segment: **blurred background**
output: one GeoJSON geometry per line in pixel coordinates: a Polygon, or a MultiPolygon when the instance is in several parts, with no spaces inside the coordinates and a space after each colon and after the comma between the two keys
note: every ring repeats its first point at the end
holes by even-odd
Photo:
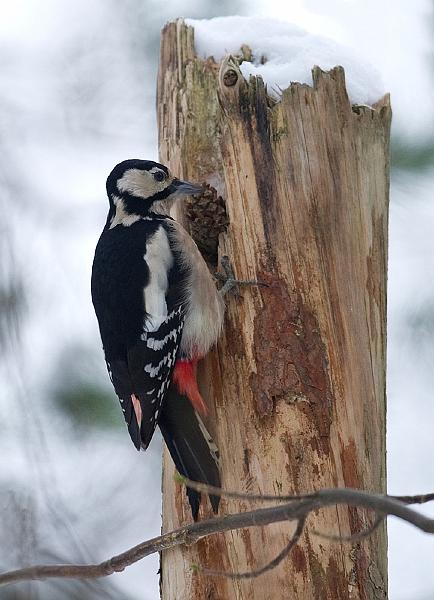
{"type": "MultiPolygon", "coordinates": [[[[166,21],[180,16],[202,18],[228,14],[263,15],[289,20],[313,32],[328,35],[358,50],[380,73],[394,105],[390,233],[388,372],[388,468],[390,493],[409,494],[434,491],[432,448],[434,369],[434,77],[434,4],[429,0],[365,0],[362,4],[353,0],[238,0],[224,1],[88,0],[2,0],[0,28],[0,457],[0,570],[33,563],[100,561],[160,532],[160,439],[156,437],[146,455],[134,452],[106,373],[88,287],[94,247],[106,217],[105,179],[113,165],[128,157],[156,158],[155,90],[160,29],[166,21]]],[[[25,584],[0,589],[0,600],[101,599],[158,599],[158,557],[153,556],[106,580],[85,582],[58,581],[25,584]]],[[[428,600],[434,598],[434,539],[393,520],[389,521],[390,600],[428,600]]],[[[422,509],[434,516],[433,507],[422,509]]]]}

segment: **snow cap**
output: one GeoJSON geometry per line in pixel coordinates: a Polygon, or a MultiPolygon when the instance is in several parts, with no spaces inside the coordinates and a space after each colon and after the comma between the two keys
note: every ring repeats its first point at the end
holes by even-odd
{"type": "Polygon", "coordinates": [[[228,54],[238,55],[242,45],[246,45],[252,50],[252,61],[242,61],[240,69],[244,77],[248,82],[250,75],[261,76],[268,87],[269,95],[279,98],[279,90],[287,88],[292,81],[312,85],[312,68],[316,65],[326,71],[338,65],[343,66],[345,70],[347,91],[351,102],[355,104],[365,104],[372,105],[385,94],[379,73],[353,50],[325,37],[310,33],[291,23],[269,18],[232,16],[230,17],[218,17],[207,20],[185,19],[186,24],[194,28],[196,53],[203,58],[211,56],[218,61],[228,54]]]}

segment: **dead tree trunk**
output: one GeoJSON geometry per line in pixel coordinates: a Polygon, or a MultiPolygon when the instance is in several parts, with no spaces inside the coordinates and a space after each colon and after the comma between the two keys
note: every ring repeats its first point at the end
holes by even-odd
{"type": "MultiPolygon", "coordinates": [[[[206,199],[183,207],[179,215],[190,229],[210,262],[227,253],[239,278],[263,280],[270,287],[243,290],[243,299],[228,299],[225,331],[215,351],[201,364],[200,383],[211,411],[210,425],[221,452],[223,488],[264,493],[303,493],[322,488],[344,486],[384,492],[386,488],[385,427],[386,293],[390,108],[387,96],[373,107],[350,106],[342,67],[326,72],[313,68],[314,87],[292,83],[277,102],[269,97],[261,79],[244,80],[235,64],[225,61],[222,65],[195,56],[193,30],[180,21],[167,25],[163,32],[158,90],[159,147],[161,160],[180,176],[212,185],[215,203],[206,199]],[[222,197],[228,214],[226,225],[222,197]]],[[[193,562],[214,569],[239,572],[254,569],[270,560],[284,547],[295,525],[250,529],[204,539],[194,546],[170,549],[162,555],[162,595],[164,600],[371,599],[387,598],[386,527],[381,527],[370,538],[358,543],[334,542],[315,535],[315,531],[346,536],[363,530],[375,517],[362,510],[339,506],[311,517],[301,542],[278,568],[254,580],[234,580],[193,573],[193,562]]],[[[192,520],[184,493],[174,481],[172,461],[165,452],[163,484],[163,531],[167,531],[192,520]]],[[[252,506],[243,501],[222,500],[221,515],[252,506]]],[[[202,514],[211,515],[208,505],[202,514]]]]}

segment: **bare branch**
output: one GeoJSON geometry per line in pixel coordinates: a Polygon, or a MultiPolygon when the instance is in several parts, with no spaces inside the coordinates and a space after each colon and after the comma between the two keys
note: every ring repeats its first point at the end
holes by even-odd
{"type": "Polygon", "coordinates": [[[293,535],[290,539],[288,543],[278,555],[264,566],[253,571],[239,572],[228,572],[209,569],[200,566],[196,569],[207,575],[225,577],[236,580],[254,578],[263,574],[278,566],[289,554],[300,538],[303,532],[305,522],[305,518],[301,518],[298,522],[297,527],[293,535]]]}
{"type": "Polygon", "coordinates": [[[380,515],[374,520],[372,525],[360,532],[352,535],[346,536],[334,534],[330,534],[313,530],[312,534],[327,540],[339,542],[348,542],[353,543],[361,541],[369,536],[380,526],[384,519],[384,516],[380,515]]]}
{"type": "Polygon", "coordinates": [[[178,473],[175,473],[174,480],[200,493],[205,493],[222,497],[236,499],[251,501],[278,501],[287,502],[312,497],[312,494],[300,495],[277,495],[255,494],[250,493],[225,490],[218,487],[200,482],[196,482],[189,479],[178,473]]]}
{"type": "Polygon", "coordinates": [[[423,504],[434,500],[434,493],[427,493],[429,494],[424,494],[412,496],[390,496],[405,504],[423,504]]]}
{"type": "MultiPolygon", "coordinates": [[[[240,499],[248,501],[278,501],[289,502],[294,500],[297,501],[301,499],[311,498],[315,496],[318,492],[313,492],[309,494],[297,495],[276,495],[254,494],[246,492],[241,492],[225,490],[208,484],[193,481],[175,472],[174,480],[190,488],[201,493],[205,493],[227,498],[240,499]]],[[[387,495],[387,497],[397,500],[405,504],[423,504],[434,500],[434,493],[428,493],[411,496],[403,496],[387,495]]]]}
{"type": "MultiPolygon", "coordinates": [[[[255,526],[264,526],[271,523],[296,520],[299,524],[305,520],[311,512],[328,506],[345,504],[349,506],[371,509],[382,517],[392,515],[401,519],[428,533],[434,533],[434,520],[410,508],[405,504],[420,503],[434,499],[434,493],[415,497],[405,497],[406,503],[391,497],[348,488],[324,489],[309,496],[291,497],[291,501],[285,504],[206,520],[183,527],[146,541],[130,549],[99,564],[87,565],[43,565],[30,567],[0,574],[0,586],[20,581],[54,578],[94,578],[103,577],[123,570],[130,565],[151,554],[173,547],[186,544],[190,545],[207,536],[220,532],[255,526]]],[[[294,537],[281,554],[289,551],[296,541],[294,537]]]]}

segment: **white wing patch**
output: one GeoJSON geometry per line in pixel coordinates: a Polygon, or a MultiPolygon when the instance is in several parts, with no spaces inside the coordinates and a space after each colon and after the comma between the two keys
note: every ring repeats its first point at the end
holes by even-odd
{"type": "Polygon", "coordinates": [[[173,263],[173,258],[166,232],[161,225],[152,237],[147,245],[144,259],[149,267],[150,277],[149,283],[144,290],[145,309],[148,316],[144,328],[147,331],[157,331],[167,317],[166,293],[168,288],[168,280],[167,275],[173,263]]]}
{"type": "Polygon", "coordinates": [[[145,327],[140,339],[144,344],[144,355],[150,361],[143,365],[143,371],[147,384],[153,388],[146,391],[146,396],[150,396],[150,404],[154,406],[155,412],[148,420],[152,427],[155,427],[161,409],[161,405],[170,385],[170,376],[175,363],[179,344],[182,333],[184,318],[181,304],[171,310],[157,331],[147,331],[145,327]]]}
{"type": "Polygon", "coordinates": [[[167,362],[170,367],[169,355],[168,357],[167,355],[163,357],[163,358],[155,367],[150,363],[146,364],[144,367],[144,371],[148,373],[151,378],[152,378],[156,377],[159,373],[161,369],[167,362]]]}
{"type": "Polygon", "coordinates": [[[175,329],[170,332],[161,340],[157,340],[153,338],[149,337],[147,340],[147,344],[148,348],[156,350],[159,350],[163,348],[167,342],[171,339],[176,340],[178,334],[177,329],[175,329]]]}

